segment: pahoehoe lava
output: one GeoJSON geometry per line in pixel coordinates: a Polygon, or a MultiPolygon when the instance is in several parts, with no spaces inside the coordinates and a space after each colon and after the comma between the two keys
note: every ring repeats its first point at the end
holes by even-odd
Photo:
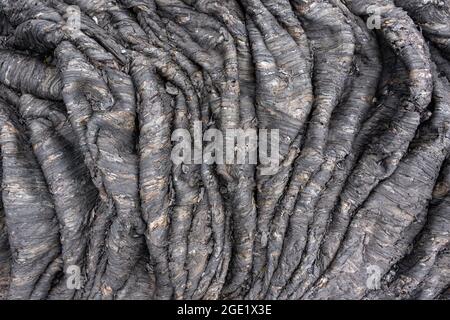
{"type": "MultiPolygon", "coordinates": [[[[450,299],[450,0],[0,0],[0,299],[255,299],[450,299]],[[202,137],[212,129],[223,134],[226,143],[235,141],[230,132],[272,132],[279,132],[279,165],[267,175],[268,162],[172,161],[178,141],[173,138],[175,132],[189,132],[198,143],[197,125],[201,123],[200,144],[208,151],[213,140],[202,137]]],[[[244,150],[232,147],[232,158],[244,150]]]]}

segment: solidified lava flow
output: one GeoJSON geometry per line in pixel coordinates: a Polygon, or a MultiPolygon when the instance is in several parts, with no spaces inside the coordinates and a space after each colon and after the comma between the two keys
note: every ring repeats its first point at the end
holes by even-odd
{"type": "Polygon", "coordinates": [[[234,299],[269,300],[306,299],[449,299],[450,287],[450,0],[0,0],[0,299],[234,299]]]}

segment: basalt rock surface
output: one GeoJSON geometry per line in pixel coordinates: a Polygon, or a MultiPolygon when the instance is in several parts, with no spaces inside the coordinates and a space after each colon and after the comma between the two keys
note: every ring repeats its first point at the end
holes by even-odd
{"type": "Polygon", "coordinates": [[[0,299],[449,299],[450,291],[450,0],[0,0],[0,299]],[[268,163],[188,161],[182,164],[172,160],[178,141],[172,137],[179,129],[192,134],[193,146],[197,124],[201,124],[200,145],[208,150],[208,129],[222,132],[226,142],[230,141],[229,131],[279,132],[279,165],[267,175],[268,163]]]}

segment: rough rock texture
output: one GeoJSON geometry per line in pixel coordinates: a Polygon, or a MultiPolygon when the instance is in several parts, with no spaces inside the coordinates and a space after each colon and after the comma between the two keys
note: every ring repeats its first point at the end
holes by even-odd
{"type": "MultiPolygon", "coordinates": [[[[450,0],[0,0],[0,299],[448,299],[450,291],[450,0]],[[219,162],[223,150],[213,149],[211,132],[219,132],[225,143],[235,143],[232,133],[247,130],[261,133],[279,130],[279,164],[274,169],[259,158],[257,163],[219,162]],[[180,141],[174,133],[182,130],[193,138],[186,145],[195,147],[182,164],[172,160],[180,141]],[[199,143],[216,162],[198,159],[199,143]]],[[[238,135],[243,143],[225,154],[236,160],[250,142],[238,135]]]]}

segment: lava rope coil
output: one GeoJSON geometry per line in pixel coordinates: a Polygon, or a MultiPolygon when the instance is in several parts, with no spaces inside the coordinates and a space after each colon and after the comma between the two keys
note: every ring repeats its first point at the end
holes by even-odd
{"type": "Polygon", "coordinates": [[[0,0],[0,299],[239,299],[262,300],[312,299],[449,299],[450,289],[450,0],[0,0]]]}

